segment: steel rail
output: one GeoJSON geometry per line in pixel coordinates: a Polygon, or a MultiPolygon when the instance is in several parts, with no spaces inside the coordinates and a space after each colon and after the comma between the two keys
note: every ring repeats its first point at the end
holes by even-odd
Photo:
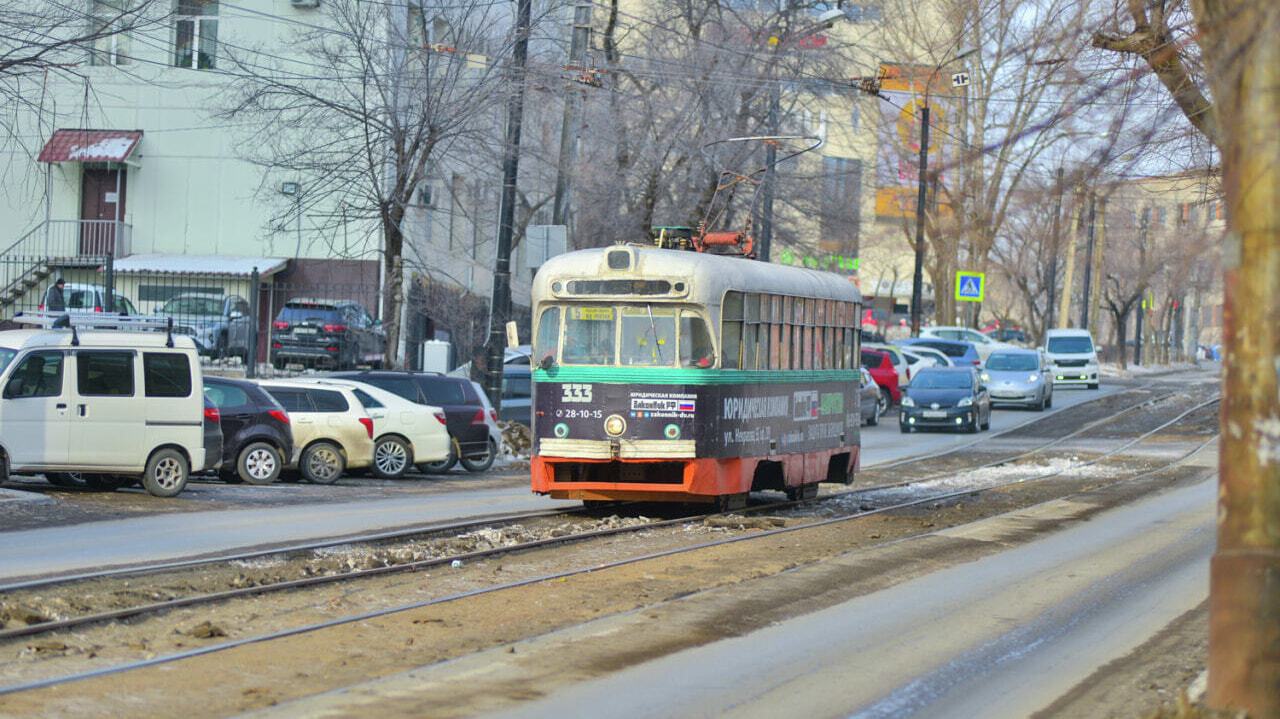
{"type": "MultiPolygon", "coordinates": [[[[614,527],[441,557],[251,586],[188,596],[24,626],[0,631],[0,641],[20,637],[48,633],[68,628],[240,597],[394,573],[414,571],[449,564],[455,561],[468,561],[544,547],[697,521],[727,513],[708,513],[621,527],[614,527]]],[[[403,530],[376,535],[377,539],[433,534],[452,529],[494,525],[530,516],[540,517],[555,516],[557,511],[507,518],[500,517],[444,527],[433,527],[423,531],[403,530]]],[[[818,500],[838,499],[935,481],[954,472],[945,472],[914,479],[830,493],[818,500]]],[[[94,579],[117,575],[153,572],[223,561],[235,561],[241,558],[233,556],[128,570],[119,570],[88,576],[94,579]]],[[[1078,430],[1034,450],[962,470],[970,472],[1004,464],[1030,455],[1104,423],[1101,419],[1078,430]]],[[[757,505],[742,510],[753,514],[813,502],[809,499],[757,505]]],[[[311,546],[257,552],[244,556],[253,557],[307,550],[311,546]]],[[[1172,393],[1129,408],[1142,408],[1179,393],[1172,393]]],[[[358,539],[349,538],[338,542],[326,542],[315,547],[321,547],[352,543],[358,539]]],[[[68,583],[81,577],[52,580],[34,586],[68,583]]],[[[569,511],[558,514],[573,514],[569,511]]]]}
{"type": "MultiPolygon", "coordinates": [[[[948,499],[967,496],[1050,478],[1078,468],[1098,463],[1146,439],[1220,399],[1216,396],[1183,412],[1171,419],[1108,452],[1081,463],[1050,472],[979,487],[973,487],[936,494],[848,515],[697,544],[502,584],[308,625],[181,652],[74,674],[0,687],[0,696],[164,664],[253,644],[306,633],[504,590],[608,569],[699,550],[855,520],[948,499]]],[[[1193,449],[1157,467],[1101,485],[1111,486],[1153,475],[1185,461],[1219,438],[1216,433],[1193,449]]],[[[599,535],[592,534],[559,537],[541,541],[543,546],[599,535]]],[[[484,551],[483,556],[521,551],[527,547],[516,546],[484,551]]],[[[408,564],[378,569],[407,571],[408,564]]],[[[887,486],[860,490],[865,493],[886,490],[887,486]]],[[[663,524],[688,522],[689,518],[668,521],[663,524]]],[[[636,528],[654,528],[653,523],[636,528]]],[[[615,532],[601,529],[601,535],[615,532]]],[[[448,560],[431,560],[437,564],[448,560]]],[[[349,573],[341,578],[353,578],[349,573]]]]}

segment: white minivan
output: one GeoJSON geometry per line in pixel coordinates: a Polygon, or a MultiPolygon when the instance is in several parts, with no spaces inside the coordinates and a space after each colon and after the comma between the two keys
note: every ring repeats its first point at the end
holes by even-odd
{"type": "Polygon", "coordinates": [[[1089,331],[1084,329],[1051,329],[1046,331],[1044,350],[1055,385],[1085,385],[1090,389],[1097,389],[1099,385],[1099,364],[1095,346],[1089,331]]]}
{"type": "Polygon", "coordinates": [[[27,329],[0,331],[0,478],[11,473],[42,473],[56,484],[69,484],[66,478],[77,474],[100,488],[117,488],[139,481],[153,496],[174,497],[185,487],[191,468],[205,467],[202,373],[193,341],[188,337],[159,332],[75,330],[69,329],[27,329]]]}

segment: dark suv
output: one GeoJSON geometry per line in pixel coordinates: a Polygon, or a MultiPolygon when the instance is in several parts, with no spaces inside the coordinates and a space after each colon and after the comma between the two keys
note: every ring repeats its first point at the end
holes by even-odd
{"type": "Polygon", "coordinates": [[[241,480],[254,484],[269,484],[277,480],[283,467],[291,460],[293,449],[293,434],[289,417],[281,405],[255,382],[205,375],[204,380],[204,394],[218,409],[223,436],[223,452],[221,464],[217,468],[224,479],[231,481],[241,480]]]}
{"type": "Polygon", "coordinates": [[[354,369],[359,362],[380,368],[384,357],[386,338],[381,328],[360,304],[351,300],[336,300],[297,298],[287,301],[274,321],[272,335],[272,362],[278,370],[290,363],[300,363],[307,366],[341,369],[354,369]]]}
{"type": "Polygon", "coordinates": [[[491,466],[497,449],[491,438],[485,418],[485,406],[469,379],[430,373],[399,371],[362,371],[335,373],[331,376],[363,382],[388,391],[414,402],[441,408],[446,414],[447,426],[453,445],[449,459],[420,466],[427,471],[445,471],[460,461],[467,470],[475,472],[485,471],[491,466]]]}

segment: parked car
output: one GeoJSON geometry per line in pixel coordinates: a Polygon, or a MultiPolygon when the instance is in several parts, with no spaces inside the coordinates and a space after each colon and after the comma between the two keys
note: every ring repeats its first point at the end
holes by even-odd
{"type": "MultiPolygon", "coordinates": [[[[497,423],[499,417],[497,411],[495,411],[479,383],[472,381],[473,389],[478,395],[485,409],[485,424],[488,429],[492,448],[487,460],[488,464],[484,465],[483,469],[489,469],[503,444],[502,430],[497,423]]],[[[477,463],[472,466],[479,466],[477,463]]],[[[483,471],[478,469],[474,471],[483,471]]]]}
{"type": "Polygon", "coordinates": [[[204,416],[200,366],[193,341],[185,337],[170,337],[163,332],[79,331],[72,329],[0,331],[0,358],[4,358],[0,384],[0,478],[11,472],[44,474],[54,484],[75,484],[77,477],[94,479],[96,487],[111,489],[140,481],[149,493],[162,497],[176,496],[185,487],[191,470],[205,467],[204,416]]]}
{"type": "Polygon", "coordinates": [[[922,346],[937,350],[943,353],[949,358],[953,365],[962,366],[980,366],[982,361],[974,345],[970,342],[940,339],[929,337],[916,337],[895,340],[894,344],[907,348],[922,346]]]}
{"type": "Polygon", "coordinates": [[[360,363],[376,368],[381,367],[385,355],[386,337],[381,327],[360,304],[351,300],[333,299],[294,298],[286,302],[273,322],[272,339],[272,363],[280,370],[290,363],[341,370],[355,368],[360,363]]]}
{"type": "Polygon", "coordinates": [[[1050,369],[1042,352],[1038,350],[995,351],[989,356],[983,373],[987,383],[992,404],[1008,404],[1028,406],[1041,411],[1052,404],[1053,383],[1050,369]]]}
{"type": "Polygon", "coordinates": [[[349,386],[374,421],[374,443],[372,473],[386,479],[399,479],[416,463],[424,463],[446,460],[452,451],[447,427],[447,416],[441,408],[416,403],[373,385],[352,380],[326,377],[314,380],[319,384],[349,386]]]}
{"type": "Polygon", "coordinates": [[[927,368],[921,371],[907,390],[901,404],[899,416],[899,429],[904,434],[919,428],[936,428],[963,429],[970,432],[988,429],[990,425],[990,399],[986,387],[976,367],[927,368]]]}
{"type": "Polygon", "coordinates": [[[906,362],[908,375],[913,376],[923,368],[935,366],[949,366],[944,364],[934,356],[915,352],[907,350],[901,350],[900,353],[906,362]]]}
{"type": "Polygon", "coordinates": [[[898,382],[898,376],[890,358],[887,353],[875,350],[863,349],[861,353],[861,364],[863,368],[867,369],[879,387],[881,396],[879,413],[882,417],[892,405],[900,401],[901,393],[898,382]]]}
{"type": "Polygon", "coordinates": [[[172,297],[163,305],[155,310],[156,314],[172,318],[175,332],[188,335],[194,339],[201,354],[214,357],[237,356],[247,361],[250,351],[252,320],[248,301],[239,296],[210,293],[186,293],[172,297]]]}
{"type": "MultiPolygon", "coordinates": [[[[954,366],[953,361],[943,352],[934,348],[926,346],[922,344],[917,343],[909,346],[903,346],[904,351],[918,356],[927,357],[935,360],[935,366],[954,366]]],[[[900,343],[894,346],[902,346],[900,343]]]]}
{"type": "Polygon", "coordinates": [[[270,484],[278,479],[284,467],[292,457],[294,441],[291,420],[284,407],[259,385],[251,381],[220,377],[206,376],[204,380],[204,394],[217,406],[224,438],[223,456],[217,467],[221,476],[228,481],[242,481],[259,485],[270,484]]]}
{"type": "Polygon", "coordinates": [[[197,468],[193,467],[191,471],[203,471],[216,468],[222,459],[223,447],[223,433],[221,427],[219,409],[206,395],[204,398],[203,443],[205,450],[205,460],[203,466],[197,468]]]}
{"type": "Polygon", "coordinates": [[[386,390],[418,404],[429,405],[445,410],[453,447],[449,457],[441,461],[421,463],[419,467],[425,471],[440,472],[447,471],[460,461],[467,470],[475,472],[486,471],[491,464],[498,445],[493,442],[486,421],[487,413],[485,404],[470,380],[433,373],[401,371],[358,371],[333,373],[329,376],[360,381],[386,390]]]}
{"type": "MultiPolygon", "coordinates": [[[[125,296],[116,292],[112,292],[112,301],[108,307],[105,286],[65,282],[63,288],[63,295],[67,311],[77,311],[106,313],[121,313],[131,315],[137,315],[138,311],[131,301],[125,296]]],[[[44,309],[44,305],[40,304],[40,309],[44,309]]]]}
{"type": "Polygon", "coordinates": [[[303,380],[264,380],[259,383],[289,414],[294,437],[294,454],[284,469],[298,470],[306,480],[320,484],[332,484],[347,470],[368,467],[372,464],[374,427],[373,420],[350,388],[336,385],[322,386],[303,380]]]}
{"type": "Polygon", "coordinates": [[[884,343],[866,342],[861,345],[864,349],[870,349],[882,352],[888,354],[899,379],[899,387],[904,387],[909,384],[911,375],[909,363],[903,355],[897,346],[884,343]]]}
{"type": "Polygon", "coordinates": [[[879,386],[866,368],[864,367],[859,369],[861,374],[860,391],[860,412],[861,422],[866,425],[877,425],[882,412],[881,394],[879,386]]]}
{"type": "Polygon", "coordinates": [[[1005,327],[1001,328],[993,328],[981,330],[983,333],[996,340],[1001,342],[1012,343],[1023,343],[1028,342],[1025,334],[1020,328],[1014,327],[1005,327]]]}
{"type": "Polygon", "coordinates": [[[1097,389],[1099,385],[1099,364],[1095,346],[1088,330],[1082,329],[1051,329],[1046,332],[1046,343],[1044,348],[1053,376],[1053,383],[1067,385],[1085,385],[1090,389],[1097,389]]]}
{"type": "Polygon", "coordinates": [[[933,326],[921,328],[919,334],[919,338],[935,338],[972,343],[981,362],[985,362],[986,358],[994,351],[998,349],[1017,349],[1016,345],[996,340],[985,334],[971,328],[959,326],[933,326]]]}
{"type": "Polygon", "coordinates": [[[530,365],[513,363],[504,365],[502,381],[502,400],[498,419],[520,422],[526,426],[532,427],[531,395],[532,391],[532,370],[530,365]]]}
{"type": "Polygon", "coordinates": [[[504,353],[504,364],[531,365],[532,346],[527,344],[513,347],[506,347],[504,353]]]}

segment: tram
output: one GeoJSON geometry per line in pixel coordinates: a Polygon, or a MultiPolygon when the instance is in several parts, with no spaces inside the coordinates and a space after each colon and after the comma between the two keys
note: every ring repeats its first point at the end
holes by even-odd
{"type": "Polygon", "coordinates": [[[533,282],[533,420],[532,489],[536,493],[593,504],[623,500],[715,503],[724,509],[744,505],[751,490],[781,490],[793,499],[816,497],[819,481],[851,483],[860,460],[859,345],[860,292],[850,278],[815,270],[753,261],[742,256],[637,244],[568,252],[543,263],[533,282]]]}

